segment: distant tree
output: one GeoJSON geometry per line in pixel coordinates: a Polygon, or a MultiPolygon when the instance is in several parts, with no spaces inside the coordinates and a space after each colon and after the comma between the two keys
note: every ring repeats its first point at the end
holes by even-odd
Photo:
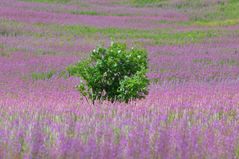
{"type": "Polygon", "coordinates": [[[108,100],[112,102],[117,101],[129,103],[129,100],[138,99],[144,98],[148,93],[148,89],[149,81],[146,75],[148,68],[148,64],[147,53],[145,50],[133,48],[129,50],[127,50],[126,44],[120,43],[114,43],[112,42],[111,46],[107,48],[99,47],[93,50],[91,56],[87,59],[79,62],[73,65],[70,65],[67,69],[70,76],[75,76],[80,77],[82,81],[77,87],[77,88],[83,96],[87,97],[94,102],[96,100],[108,100]]]}

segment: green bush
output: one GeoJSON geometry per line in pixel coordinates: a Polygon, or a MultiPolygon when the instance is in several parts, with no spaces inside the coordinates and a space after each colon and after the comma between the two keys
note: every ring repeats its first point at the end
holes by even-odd
{"type": "Polygon", "coordinates": [[[74,65],[70,65],[67,69],[70,76],[75,76],[80,77],[83,81],[76,87],[82,95],[87,97],[93,101],[98,100],[108,100],[112,102],[116,101],[125,102],[129,102],[129,100],[138,99],[144,98],[148,91],[149,80],[147,79],[146,74],[148,66],[147,62],[147,52],[144,50],[134,48],[127,50],[126,44],[118,43],[112,43],[110,47],[107,48],[99,47],[97,49],[93,50],[91,56],[87,59],[79,62],[74,65]]]}

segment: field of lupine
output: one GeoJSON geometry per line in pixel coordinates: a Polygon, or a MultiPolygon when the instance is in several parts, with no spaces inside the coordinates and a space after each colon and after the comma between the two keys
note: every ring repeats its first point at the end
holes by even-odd
{"type": "Polygon", "coordinates": [[[239,0],[233,0],[80,0],[0,0],[0,159],[150,159],[233,159],[239,158],[239,9],[239,0]],[[108,45],[111,40],[125,42],[130,46],[143,47],[147,49],[149,58],[149,69],[148,76],[151,82],[148,95],[145,99],[131,102],[127,104],[122,103],[98,102],[94,105],[83,99],[74,87],[79,83],[80,79],[67,76],[65,70],[67,66],[87,57],[92,49],[99,44],[108,45]]]}

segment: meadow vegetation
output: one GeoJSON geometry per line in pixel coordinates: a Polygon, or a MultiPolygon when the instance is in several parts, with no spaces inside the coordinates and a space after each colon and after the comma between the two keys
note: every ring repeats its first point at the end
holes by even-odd
{"type": "Polygon", "coordinates": [[[51,158],[60,159],[64,158],[89,159],[95,158],[122,159],[135,158],[139,159],[174,158],[184,159],[239,158],[239,108],[239,16],[238,12],[239,0],[139,0],[89,0],[85,1],[71,0],[9,0],[0,2],[0,159],[51,158]],[[116,41],[116,45],[110,45],[111,40],[116,41]],[[87,100],[94,100],[94,105],[87,100]]]}

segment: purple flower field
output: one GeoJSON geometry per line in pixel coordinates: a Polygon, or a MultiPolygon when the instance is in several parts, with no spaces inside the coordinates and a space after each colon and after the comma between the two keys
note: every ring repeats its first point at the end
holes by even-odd
{"type": "Polygon", "coordinates": [[[0,0],[0,159],[235,159],[239,158],[239,10],[239,2],[235,0],[202,0],[198,1],[184,0],[81,0],[0,0]],[[100,101],[93,105],[83,98],[75,88],[81,79],[68,76],[65,70],[67,66],[87,57],[92,49],[101,44],[108,45],[112,39],[116,41],[125,42],[130,46],[143,47],[148,51],[149,63],[149,69],[148,76],[150,80],[149,94],[145,99],[123,103],[100,101]]]}

